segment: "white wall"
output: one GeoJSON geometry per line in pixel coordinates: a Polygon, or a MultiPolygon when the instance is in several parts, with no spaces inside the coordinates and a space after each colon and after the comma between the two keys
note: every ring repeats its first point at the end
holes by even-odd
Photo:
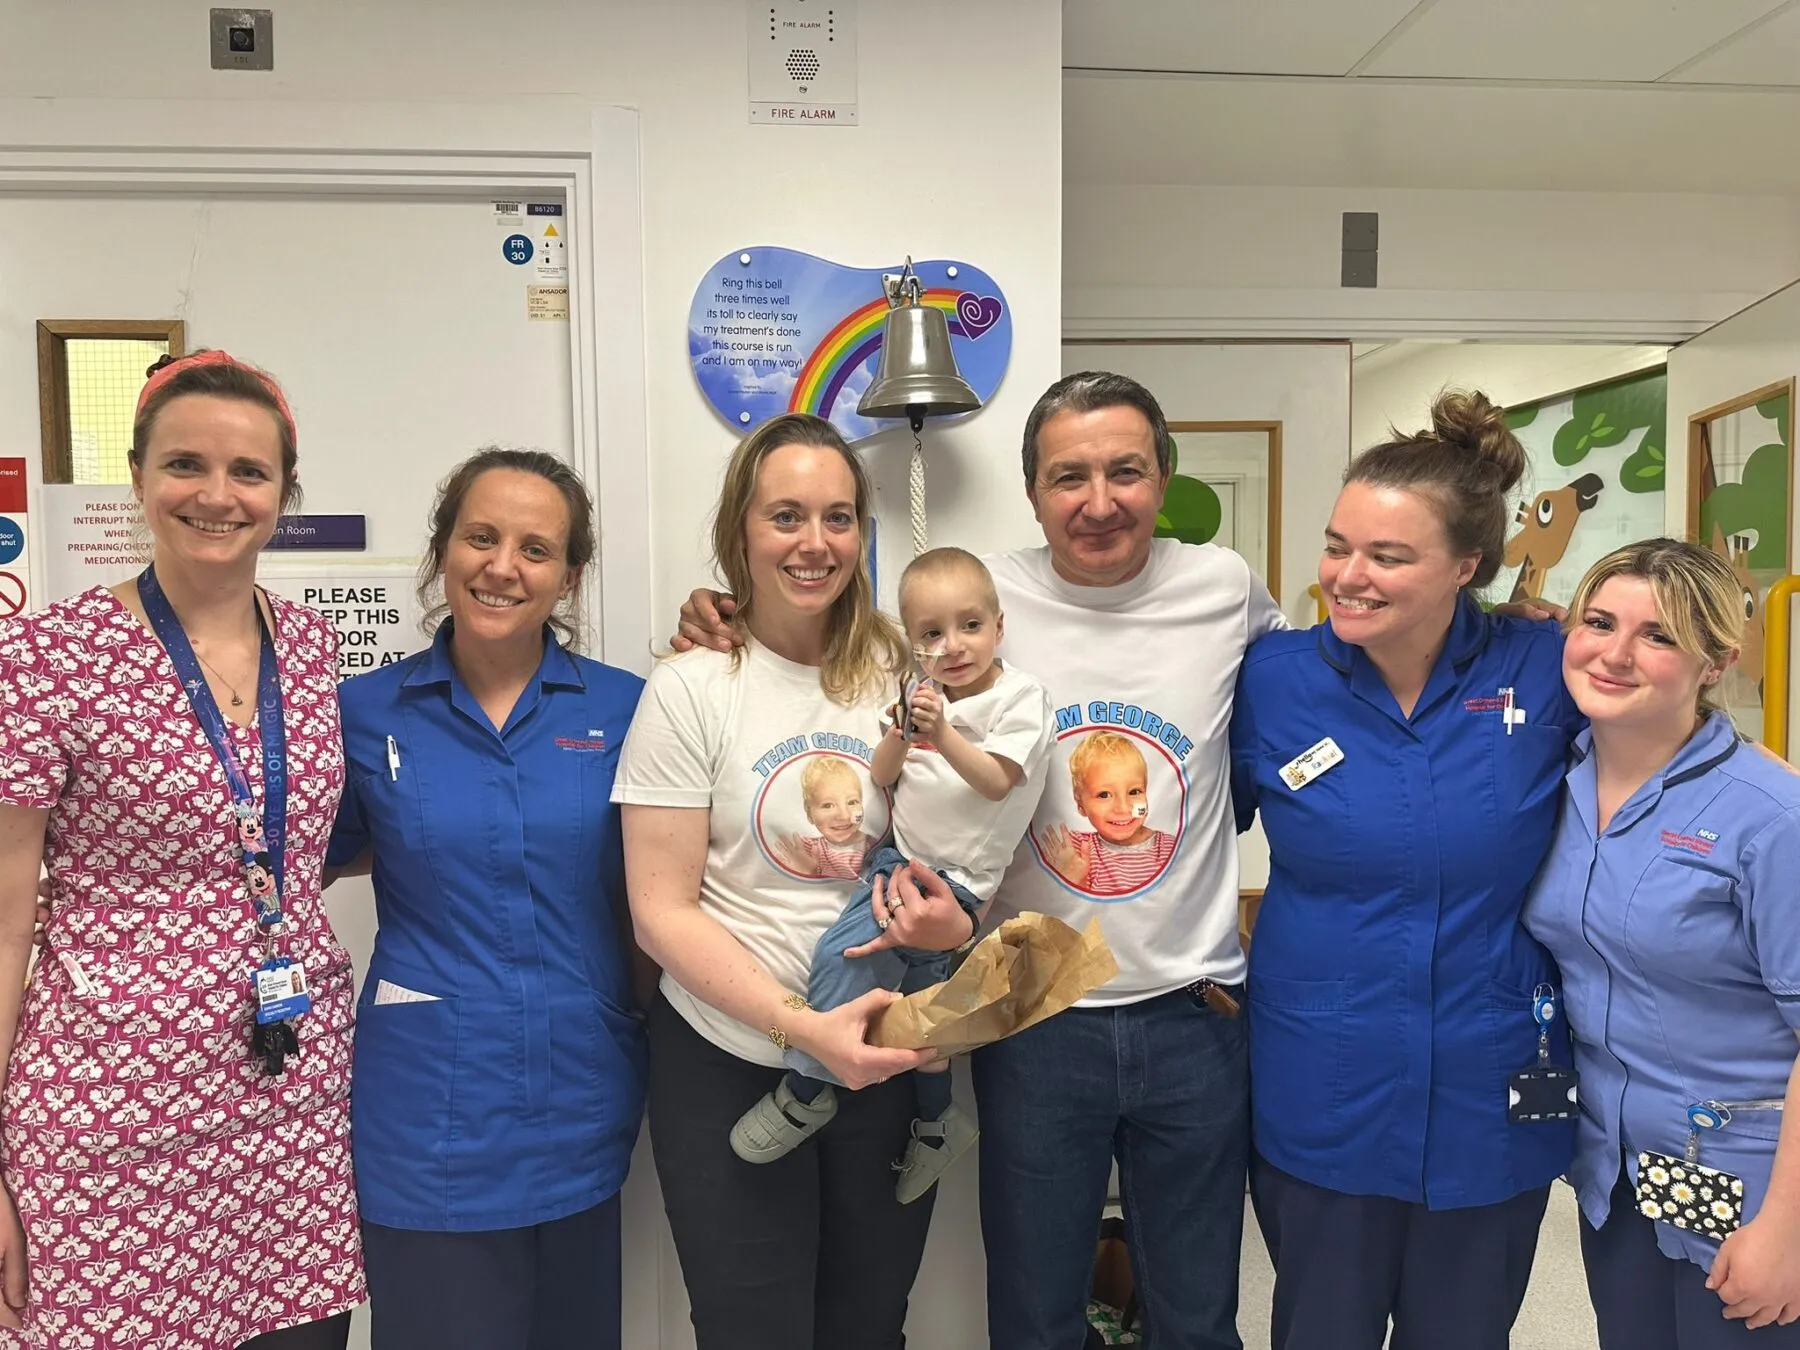
{"type": "MultiPolygon", "coordinates": [[[[992,273],[1014,307],[1012,367],[991,406],[961,427],[934,432],[929,468],[934,540],[1002,548],[1038,538],[1016,477],[1016,440],[1026,409],[1058,372],[1060,237],[1060,6],[1053,0],[862,0],[859,33],[860,127],[754,127],[748,124],[744,0],[667,0],[635,5],[539,0],[515,12],[470,0],[327,0],[277,11],[275,72],[260,74],[209,70],[205,0],[87,0],[78,12],[52,0],[5,0],[0,92],[21,96],[350,100],[575,100],[636,106],[642,115],[649,441],[655,533],[645,575],[660,614],[707,577],[703,539],[718,471],[735,435],[702,401],[685,358],[685,319],[694,287],[713,260],[746,244],[780,244],[861,266],[893,264],[903,255],[963,257],[992,273]],[[917,172],[922,157],[956,166],[955,172],[917,172]]],[[[870,448],[889,538],[905,533],[905,458],[898,440],[870,448]]]]}
{"type": "Polygon", "coordinates": [[[1353,364],[1352,453],[1387,439],[1391,427],[1406,433],[1428,424],[1428,410],[1437,393],[1446,387],[1481,391],[1500,406],[1517,406],[1661,364],[1667,357],[1666,347],[1583,344],[1524,345],[1495,343],[1438,343],[1404,342],[1358,355],[1353,364]]]}
{"type": "Polygon", "coordinates": [[[1367,337],[1434,336],[1540,342],[1570,336],[1626,342],[1679,340],[1800,275],[1800,203],[1785,197],[1650,193],[1123,185],[1070,181],[1065,198],[1064,323],[1070,337],[1146,335],[1367,337]],[[1341,213],[1367,210],[1380,213],[1379,285],[1371,290],[1340,287],[1341,213]]]}
{"type": "MultiPolygon", "coordinates": [[[[902,255],[963,257],[993,274],[1014,307],[1012,367],[991,406],[959,427],[931,432],[930,482],[934,540],[994,549],[1038,540],[1017,476],[1017,437],[1029,404],[1059,373],[1061,230],[1061,12],[1056,0],[864,0],[859,7],[860,127],[753,127],[748,123],[744,0],[666,0],[634,5],[544,0],[510,10],[474,0],[322,0],[277,11],[275,71],[265,75],[208,69],[206,0],[85,0],[79,11],[52,0],[0,0],[0,94],[33,98],[462,101],[630,105],[641,111],[652,549],[642,568],[656,611],[672,618],[679,596],[706,578],[703,538],[719,471],[736,437],[703,402],[686,361],[685,322],[692,291],[715,258],[750,244],[781,244],[860,266],[894,264],[902,255]]],[[[973,1159],[960,1164],[941,1199],[908,1331],[920,1350],[961,1350],[981,1336],[984,1270],[974,1216],[973,1159]]],[[[635,1350],[692,1345],[678,1271],[645,1189],[649,1152],[641,1146],[626,1212],[627,1343],[635,1350]]],[[[888,539],[905,533],[905,455],[898,439],[869,449],[888,539]]],[[[209,340],[200,323],[187,336],[196,346],[209,340]]]]}

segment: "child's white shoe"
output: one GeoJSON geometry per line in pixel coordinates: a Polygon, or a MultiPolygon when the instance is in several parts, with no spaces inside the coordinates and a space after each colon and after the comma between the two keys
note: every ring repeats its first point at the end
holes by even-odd
{"type": "Polygon", "coordinates": [[[786,1155],[828,1123],[836,1114],[838,1104],[834,1089],[827,1083],[810,1103],[798,1101],[784,1078],[774,1092],[765,1095],[738,1120],[730,1132],[730,1144],[736,1156],[750,1163],[768,1163],[786,1155]]]}
{"type": "Polygon", "coordinates": [[[949,1168],[978,1138],[978,1128],[974,1120],[953,1103],[936,1121],[914,1120],[905,1156],[894,1165],[899,1173],[896,1184],[896,1194],[900,1203],[908,1204],[924,1196],[949,1168]]]}

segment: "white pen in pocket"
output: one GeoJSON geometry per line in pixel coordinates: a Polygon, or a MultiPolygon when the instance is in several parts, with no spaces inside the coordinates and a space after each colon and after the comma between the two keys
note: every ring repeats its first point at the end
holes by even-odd
{"type": "Polygon", "coordinates": [[[1517,706],[1514,687],[1504,687],[1499,691],[1503,701],[1502,713],[1506,736],[1512,735],[1514,726],[1525,724],[1527,715],[1525,710],[1517,706]]]}
{"type": "Polygon", "coordinates": [[[391,781],[397,781],[401,761],[394,737],[390,735],[386,738],[386,757],[391,781]]]}

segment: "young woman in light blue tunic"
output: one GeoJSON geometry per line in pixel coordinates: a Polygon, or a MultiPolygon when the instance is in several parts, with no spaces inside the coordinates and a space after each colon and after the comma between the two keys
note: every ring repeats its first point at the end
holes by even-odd
{"type": "Polygon", "coordinates": [[[1800,1340],[1800,1126],[1792,1117],[1800,1002],[1800,776],[1741,740],[1718,703],[1719,683],[1744,640],[1746,593],[1724,560],[1694,545],[1656,539],[1617,550],[1591,568],[1570,605],[1563,677],[1592,728],[1579,737],[1563,795],[1555,844],[1527,903],[1525,922],[1560,965],[1580,1080],[1581,1115],[1570,1178],[1579,1193],[1583,1254],[1603,1350],[1783,1350],[1800,1340]]]}

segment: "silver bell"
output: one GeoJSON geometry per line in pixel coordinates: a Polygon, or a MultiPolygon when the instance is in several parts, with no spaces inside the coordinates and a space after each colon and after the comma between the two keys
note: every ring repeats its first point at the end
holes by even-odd
{"type": "Polygon", "coordinates": [[[921,285],[908,259],[901,275],[883,277],[890,305],[886,321],[876,378],[860,400],[857,412],[867,418],[905,418],[917,429],[927,417],[974,411],[981,406],[980,398],[960,374],[951,345],[947,318],[944,310],[920,303],[921,285]]]}

